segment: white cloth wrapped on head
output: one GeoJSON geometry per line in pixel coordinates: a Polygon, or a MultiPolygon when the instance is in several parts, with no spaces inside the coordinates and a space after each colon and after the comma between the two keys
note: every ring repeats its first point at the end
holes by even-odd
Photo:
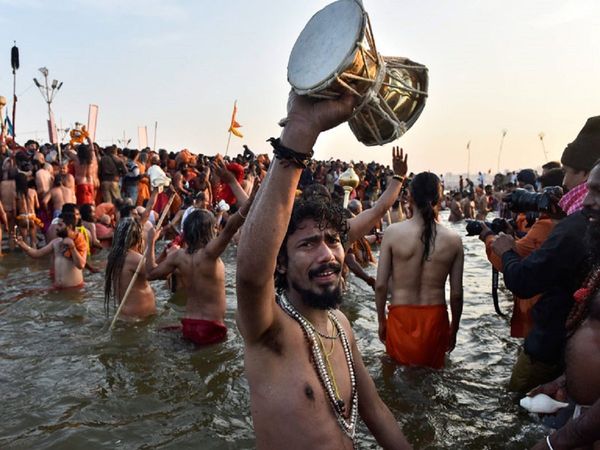
{"type": "Polygon", "coordinates": [[[150,179],[150,183],[152,188],[157,188],[161,186],[163,187],[167,187],[171,184],[171,180],[162,169],[159,165],[153,165],[147,170],[147,174],[150,179]]]}

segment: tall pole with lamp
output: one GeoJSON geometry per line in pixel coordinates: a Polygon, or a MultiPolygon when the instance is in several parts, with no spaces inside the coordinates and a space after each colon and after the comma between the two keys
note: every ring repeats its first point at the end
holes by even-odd
{"type": "Polygon", "coordinates": [[[16,105],[17,101],[16,90],[16,72],[19,68],[20,64],[19,59],[19,51],[16,45],[16,41],[14,41],[14,45],[11,50],[11,62],[13,77],[13,99],[12,122],[12,130],[13,140],[16,139],[16,124],[15,126],[16,118],[16,105]]]}
{"type": "Polygon", "coordinates": [[[500,160],[503,147],[503,145],[504,139],[507,133],[507,130],[505,129],[504,128],[501,132],[501,140],[498,154],[497,169],[498,174],[500,171],[500,160]]]}
{"type": "Polygon", "coordinates": [[[48,80],[48,70],[45,66],[39,69],[44,77],[44,82],[43,86],[35,77],[33,80],[35,84],[39,89],[48,107],[48,121],[50,142],[57,145],[59,162],[62,166],[62,159],[61,146],[55,131],[56,130],[51,105],[57,93],[61,88],[63,83],[55,79],[49,85],[48,80]]]}
{"type": "Polygon", "coordinates": [[[547,152],[546,150],[544,142],[545,133],[544,132],[540,132],[538,135],[539,138],[541,143],[545,159],[546,163],[548,160],[547,152]]]}

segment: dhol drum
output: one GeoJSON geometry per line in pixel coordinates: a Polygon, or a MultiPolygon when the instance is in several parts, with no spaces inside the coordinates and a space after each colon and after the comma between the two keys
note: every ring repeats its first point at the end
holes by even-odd
{"type": "Polygon", "coordinates": [[[369,18],[360,0],[338,0],[315,14],[303,29],[292,50],[288,64],[288,80],[296,93],[318,98],[337,98],[346,90],[360,99],[353,115],[349,120],[350,128],[359,141],[369,146],[386,144],[402,136],[415,122],[424,108],[428,86],[428,72],[426,67],[403,57],[383,57],[377,52],[369,18]]]}

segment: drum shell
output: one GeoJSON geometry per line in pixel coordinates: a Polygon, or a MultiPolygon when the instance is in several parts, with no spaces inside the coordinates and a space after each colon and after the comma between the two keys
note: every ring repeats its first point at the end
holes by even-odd
{"type": "Polygon", "coordinates": [[[406,58],[396,57],[384,57],[384,80],[379,90],[349,121],[349,126],[358,140],[368,146],[381,145],[391,142],[400,137],[413,125],[420,115],[425,105],[428,87],[428,72],[425,66],[414,62],[406,58]],[[398,77],[405,83],[399,82],[398,77]]]}

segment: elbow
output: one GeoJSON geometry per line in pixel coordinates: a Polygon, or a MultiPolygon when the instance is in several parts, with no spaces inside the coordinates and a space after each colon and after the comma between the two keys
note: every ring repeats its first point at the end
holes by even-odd
{"type": "Polygon", "coordinates": [[[450,297],[450,301],[451,305],[462,305],[463,303],[463,299],[464,299],[462,290],[459,292],[451,293],[450,297]]]}

